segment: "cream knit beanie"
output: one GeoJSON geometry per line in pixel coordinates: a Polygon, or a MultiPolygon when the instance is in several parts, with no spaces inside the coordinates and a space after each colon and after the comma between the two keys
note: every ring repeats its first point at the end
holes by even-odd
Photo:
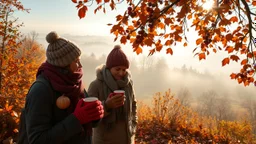
{"type": "Polygon", "coordinates": [[[79,48],[73,43],[72,42],[58,36],[59,35],[55,32],[50,32],[46,37],[46,39],[49,44],[46,51],[47,62],[55,66],[62,67],[68,66],[73,61],[81,55],[81,52],[79,48]]]}

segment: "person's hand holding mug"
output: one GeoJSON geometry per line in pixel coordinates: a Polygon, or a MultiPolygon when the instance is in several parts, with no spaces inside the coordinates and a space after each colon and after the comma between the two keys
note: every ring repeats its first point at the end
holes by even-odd
{"type": "Polygon", "coordinates": [[[102,105],[100,101],[95,97],[87,97],[89,98],[80,99],[73,114],[75,115],[78,120],[79,120],[81,124],[85,124],[93,121],[97,121],[104,117],[104,110],[102,105]]]}
{"type": "Polygon", "coordinates": [[[125,99],[125,91],[123,90],[116,90],[112,93],[110,93],[105,103],[106,103],[107,108],[110,109],[119,107],[123,105],[124,105],[125,99]]]}

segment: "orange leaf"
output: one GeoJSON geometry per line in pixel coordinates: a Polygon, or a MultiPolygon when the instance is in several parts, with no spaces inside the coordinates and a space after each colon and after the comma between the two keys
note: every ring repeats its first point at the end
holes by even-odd
{"type": "Polygon", "coordinates": [[[142,48],[138,47],[136,50],[137,55],[140,55],[138,54],[142,53],[142,48]]]}
{"type": "Polygon", "coordinates": [[[213,51],[215,53],[218,51],[214,48],[213,51]]]}
{"type": "Polygon", "coordinates": [[[247,64],[247,59],[245,59],[241,61],[241,65],[243,65],[247,64]]]}
{"type": "Polygon", "coordinates": [[[159,24],[158,22],[158,27],[162,29],[166,28],[165,27],[165,24],[161,22],[159,24]]]}
{"type": "Polygon", "coordinates": [[[230,58],[232,60],[238,62],[238,61],[240,58],[236,55],[231,55],[230,58]]]}
{"type": "Polygon", "coordinates": [[[203,38],[198,38],[196,41],[197,46],[198,45],[203,42],[203,38]]]}
{"type": "Polygon", "coordinates": [[[201,53],[197,55],[199,56],[199,60],[206,59],[205,53],[201,53]]]}
{"type": "Polygon", "coordinates": [[[187,43],[185,41],[183,45],[185,48],[187,45],[187,43]]]}
{"type": "Polygon", "coordinates": [[[170,54],[173,55],[173,50],[171,48],[167,48],[169,49],[166,49],[166,54],[170,54]]]}
{"type": "Polygon", "coordinates": [[[236,79],[236,76],[238,76],[234,73],[233,73],[230,75],[231,79],[236,79]]]}
{"type": "Polygon", "coordinates": [[[222,60],[222,66],[226,66],[224,65],[229,64],[230,60],[229,58],[226,58],[222,60]]]}
{"type": "Polygon", "coordinates": [[[171,40],[167,40],[165,43],[166,46],[168,46],[172,44],[171,40]]]}
{"type": "Polygon", "coordinates": [[[252,4],[254,6],[256,6],[256,1],[253,1],[252,4]]]}
{"type": "Polygon", "coordinates": [[[72,0],[73,3],[77,3],[77,0],[72,0]]]}
{"type": "Polygon", "coordinates": [[[126,44],[127,41],[126,36],[122,36],[120,40],[120,41],[122,44],[126,44]]]}
{"type": "Polygon", "coordinates": [[[238,22],[238,18],[235,16],[234,16],[230,18],[230,22],[234,22],[232,23],[237,22],[238,22]]]}
{"type": "Polygon", "coordinates": [[[110,26],[112,25],[114,25],[110,23],[106,25],[110,26]]]}
{"type": "Polygon", "coordinates": [[[96,0],[97,4],[100,4],[102,1],[103,0],[96,0]]]}

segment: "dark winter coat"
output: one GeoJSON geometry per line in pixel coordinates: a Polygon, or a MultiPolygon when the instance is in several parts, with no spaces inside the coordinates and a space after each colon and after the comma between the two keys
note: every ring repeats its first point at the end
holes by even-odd
{"type": "Polygon", "coordinates": [[[81,125],[76,117],[70,112],[65,109],[59,109],[56,105],[56,100],[62,94],[54,90],[53,90],[50,84],[43,76],[39,76],[36,82],[32,85],[28,94],[26,98],[25,108],[24,108],[21,116],[20,129],[21,130],[18,144],[91,144],[91,136],[88,136],[85,131],[84,126],[81,125]]]}

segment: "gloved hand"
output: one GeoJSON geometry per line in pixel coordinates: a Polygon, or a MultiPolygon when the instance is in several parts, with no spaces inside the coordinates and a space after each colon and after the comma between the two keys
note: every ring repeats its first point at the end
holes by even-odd
{"type": "Polygon", "coordinates": [[[103,107],[101,103],[101,101],[97,100],[96,102],[86,103],[84,103],[83,99],[80,99],[76,106],[75,111],[73,113],[75,116],[80,122],[80,124],[85,124],[92,121],[102,119],[104,115],[104,111],[103,107]]]}

